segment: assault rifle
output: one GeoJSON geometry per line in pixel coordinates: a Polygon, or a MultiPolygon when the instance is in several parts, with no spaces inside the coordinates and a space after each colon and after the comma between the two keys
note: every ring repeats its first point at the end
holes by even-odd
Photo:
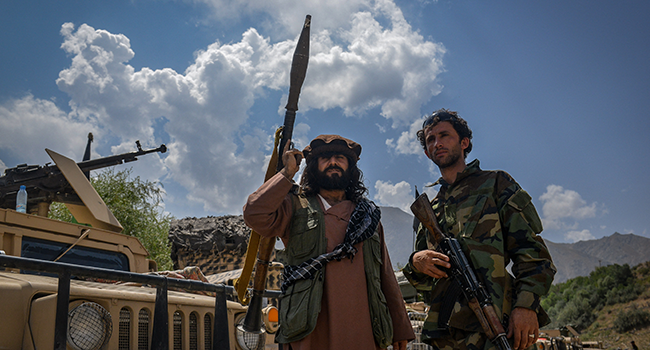
{"type": "Polygon", "coordinates": [[[451,278],[455,279],[460,285],[463,293],[470,307],[477,317],[485,333],[492,343],[502,350],[512,350],[507,340],[505,330],[499,319],[493,306],[491,298],[485,287],[478,280],[458,241],[454,238],[444,233],[440,228],[426,193],[422,193],[411,206],[411,210],[427,230],[429,235],[430,241],[438,244],[438,250],[449,257],[450,268],[448,272],[451,278]]]}
{"type": "MultiPolygon", "coordinates": [[[[21,185],[25,186],[28,193],[28,208],[36,208],[38,203],[50,203],[54,201],[73,204],[83,204],[80,198],[57,166],[49,163],[42,166],[22,164],[6,170],[4,175],[0,177],[0,208],[15,209],[16,194],[21,185]]],[[[140,156],[156,152],[164,153],[168,150],[164,144],[155,149],[143,150],[139,141],[135,141],[138,151],[131,152],[84,161],[77,163],[82,172],[86,173],[93,170],[134,161],[140,156]]]]}

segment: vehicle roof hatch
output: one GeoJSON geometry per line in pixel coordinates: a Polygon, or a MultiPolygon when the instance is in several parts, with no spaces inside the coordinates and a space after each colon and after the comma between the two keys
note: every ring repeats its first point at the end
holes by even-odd
{"type": "Polygon", "coordinates": [[[85,176],[81,170],[73,160],[55,152],[47,148],[46,151],[60,170],[81,199],[84,205],[78,205],[66,203],[65,204],[77,221],[80,223],[90,224],[91,226],[108,230],[119,233],[124,229],[85,176]]]}

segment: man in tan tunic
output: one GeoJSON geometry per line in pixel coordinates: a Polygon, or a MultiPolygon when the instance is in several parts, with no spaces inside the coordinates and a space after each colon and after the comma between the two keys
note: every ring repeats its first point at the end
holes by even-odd
{"type": "MultiPolygon", "coordinates": [[[[405,350],[407,342],[415,338],[392,267],[384,241],[383,229],[379,221],[379,209],[364,196],[368,192],[362,182],[362,175],[356,164],[361,152],[361,146],[355,142],[337,135],[320,135],[307,146],[303,152],[293,149],[284,149],[283,160],[284,168],[250,195],[244,209],[244,221],[260,235],[267,237],[279,236],[285,245],[289,260],[295,261],[295,242],[304,234],[294,227],[303,221],[308,223],[305,227],[315,227],[314,220],[301,220],[293,215],[302,208],[298,203],[317,203],[319,216],[324,224],[323,252],[311,253],[310,258],[298,266],[285,266],[285,281],[283,297],[280,306],[281,314],[292,313],[297,310],[282,310],[286,308],[296,307],[297,302],[286,299],[294,292],[293,283],[310,283],[311,289],[323,288],[318,307],[299,304],[301,308],[314,308],[306,313],[313,315],[316,327],[309,327],[305,333],[289,339],[291,350],[316,349],[365,349],[372,350],[384,348],[386,344],[392,344],[395,350],[405,350]],[[372,237],[357,238],[351,232],[361,207],[373,209],[376,228],[370,228],[372,237]],[[301,180],[300,194],[296,194],[296,186],[292,180],[298,169],[304,155],[307,165],[301,180]],[[388,324],[390,338],[378,344],[377,330],[381,321],[388,324]],[[376,258],[364,248],[364,244],[377,246],[376,258]],[[378,266],[376,277],[367,278],[369,266],[378,266]],[[377,303],[383,308],[385,317],[377,317],[377,303]],[[386,300],[377,302],[375,288],[386,300]]],[[[318,235],[317,228],[305,231],[310,235],[318,235]]],[[[308,250],[319,244],[309,244],[308,250]]]]}

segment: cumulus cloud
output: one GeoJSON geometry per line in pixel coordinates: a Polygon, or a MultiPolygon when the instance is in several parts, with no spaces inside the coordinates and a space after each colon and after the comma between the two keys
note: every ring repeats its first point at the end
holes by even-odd
{"type": "Polygon", "coordinates": [[[376,107],[380,107],[382,116],[392,121],[393,127],[406,126],[420,116],[419,109],[430,97],[439,93],[441,88],[436,82],[436,78],[443,69],[441,60],[445,50],[442,45],[426,41],[408,25],[399,9],[389,6],[376,6],[370,11],[353,14],[351,29],[339,31],[337,36],[344,42],[345,46],[335,44],[329,32],[322,32],[317,35],[315,47],[310,63],[309,80],[318,84],[306,84],[305,95],[301,102],[308,108],[328,109],[340,107],[346,115],[358,115],[376,107]],[[378,16],[387,16],[390,20],[391,28],[385,28],[381,25],[378,16]]]}
{"type": "MultiPolygon", "coordinates": [[[[67,155],[72,158],[81,160],[84,150],[76,145],[85,145],[88,132],[92,132],[96,135],[102,133],[96,126],[89,122],[72,117],[60,110],[52,101],[39,99],[30,94],[21,98],[9,100],[0,106],[0,120],[2,124],[0,131],[0,148],[4,154],[12,154],[21,162],[32,161],[42,163],[51,161],[43,149],[48,148],[60,153],[67,155]]],[[[7,166],[14,167],[12,163],[7,166]]]]}
{"type": "MultiPolygon", "coordinates": [[[[373,198],[379,205],[384,206],[396,207],[401,209],[407,213],[411,214],[410,207],[415,198],[412,185],[405,181],[394,184],[389,181],[376,180],[375,187],[376,193],[373,198]]],[[[419,194],[426,192],[430,199],[434,198],[437,192],[433,187],[428,187],[424,186],[419,189],[419,194]]]]}
{"type": "Polygon", "coordinates": [[[164,115],[166,122],[164,129],[171,140],[168,144],[169,152],[164,163],[170,178],[189,190],[189,199],[203,203],[205,210],[220,212],[232,212],[241,207],[243,199],[252,189],[253,179],[264,158],[261,151],[264,140],[248,134],[236,139],[236,133],[247,119],[247,112],[253,103],[258,86],[275,84],[273,73],[279,60],[272,57],[284,57],[290,53],[288,45],[272,46],[253,29],[244,32],[241,42],[228,45],[212,44],[205,50],[197,53],[195,62],[182,75],[170,69],[153,70],[145,68],[137,72],[126,63],[133,55],[128,38],[84,25],[74,32],[72,24],[65,24],[61,32],[65,39],[62,48],[74,56],[70,67],[60,73],[57,85],[71,96],[72,114],[83,120],[92,120],[123,140],[139,139],[154,145],[154,121],[164,115]]]}
{"type": "Polygon", "coordinates": [[[374,199],[379,205],[395,207],[399,208],[408,213],[411,213],[410,206],[413,202],[414,197],[412,187],[408,182],[404,181],[394,184],[378,180],[375,184],[375,188],[377,192],[374,197],[374,199]]]}
{"type": "Polygon", "coordinates": [[[583,230],[581,231],[570,231],[565,234],[565,239],[573,243],[580,241],[591,240],[595,239],[595,238],[591,233],[589,230],[583,230]]]}
{"type": "MultiPolygon", "coordinates": [[[[427,41],[407,23],[401,11],[391,0],[322,0],[294,3],[289,7],[284,0],[257,0],[241,1],[219,0],[201,0],[215,10],[215,15],[230,18],[252,13],[263,13],[275,27],[281,27],[293,37],[298,31],[295,18],[303,18],[306,13],[312,14],[311,54],[308,73],[300,103],[300,110],[341,108],[346,116],[363,114],[369,109],[380,107],[382,116],[391,121],[394,127],[406,126],[419,115],[420,106],[442,90],[435,80],[443,70],[442,58],[446,51],[442,44],[427,41]]],[[[285,66],[289,65],[288,56],[285,66]]]]}
{"type": "Polygon", "coordinates": [[[350,15],[370,7],[373,2],[372,0],[315,0],[295,2],[296,1],[275,0],[185,0],[190,3],[204,3],[209,9],[212,17],[222,21],[238,22],[246,17],[254,18],[258,20],[259,25],[266,29],[273,30],[278,34],[293,35],[296,29],[296,19],[300,21],[308,14],[312,15],[315,25],[319,28],[330,30],[348,26],[350,15]]]}
{"type": "Polygon", "coordinates": [[[544,227],[548,229],[560,229],[575,228],[578,221],[590,218],[595,217],[597,212],[597,202],[589,204],[575,191],[566,189],[561,186],[555,185],[549,185],[546,192],[539,197],[543,204],[542,210],[544,227]]]}
{"type": "Polygon", "coordinates": [[[415,155],[423,154],[423,149],[417,137],[416,133],[422,128],[422,124],[426,117],[427,116],[423,116],[410,124],[408,131],[402,132],[400,136],[397,140],[391,139],[386,139],[386,144],[390,149],[394,151],[398,154],[417,154],[415,155]]]}
{"type": "MultiPolygon", "coordinates": [[[[443,46],[426,40],[411,28],[393,2],[385,0],[320,1],[286,4],[282,1],[251,1],[205,0],[210,6],[235,13],[245,5],[252,11],[265,12],[264,18],[291,28],[282,40],[273,43],[254,28],[246,30],[239,41],[226,44],[216,42],[195,53],[195,59],[183,73],[167,68],[155,70],[146,67],[137,71],[128,63],[135,55],[128,37],[84,24],[77,28],[69,22],[61,27],[62,48],[71,58],[71,65],[60,72],[56,85],[69,96],[69,112],[63,111],[52,102],[29,95],[21,99],[7,101],[0,105],[0,119],[3,124],[0,134],[0,148],[7,154],[20,152],[31,159],[41,159],[26,153],[41,153],[46,146],[78,159],[82,153],[87,132],[93,132],[96,140],[118,140],[111,152],[118,153],[133,150],[133,140],[140,140],[144,147],[157,147],[163,134],[169,150],[167,154],[143,158],[149,175],[181,186],[188,192],[187,199],[203,204],[204,210],[221,214],[239,212],[247,195],[261,183],[260,169],[265,169],[273,137],[267,126],[249,122],[251,109],[257,99],[265,98],[267,90],[288,91],[289,71],[298,27],[287,18],[303,17],[311,9],[318,26],[312,27],[310,64],[300,102],[301,113],[311,109],[339,109],[349,116],[361,116],[374,107],[396,127],[407,125],[419,117],[419,107],[440,90],[435,78],[442,70],[443,46]],[[35,140],[28,150],[15,148],[26,138],[35,140]]],[[[299,149],[308,143],[309,125],[300,122],[295,128],[294,141],[299,149]]],[[[277,105],[281,114],[286,99],[284,95],[277,105]]]]}

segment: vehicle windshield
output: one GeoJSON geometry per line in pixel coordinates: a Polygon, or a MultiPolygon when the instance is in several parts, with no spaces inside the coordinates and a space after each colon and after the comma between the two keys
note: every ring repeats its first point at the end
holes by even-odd
{"type": "MultiPolygon", "coordinates": [[[[117,252],[106,251],[98,249],[85,247],[75,246],[57,261],[59,262],[124,271],[129,271],[129,261],[125,254],[117,252]]],[[[22,241],[21,256],[24,257],[49,261],[53,261],[69,248],[70,244],[55,242],[28,237],[23,237],[22,241]]]]}

